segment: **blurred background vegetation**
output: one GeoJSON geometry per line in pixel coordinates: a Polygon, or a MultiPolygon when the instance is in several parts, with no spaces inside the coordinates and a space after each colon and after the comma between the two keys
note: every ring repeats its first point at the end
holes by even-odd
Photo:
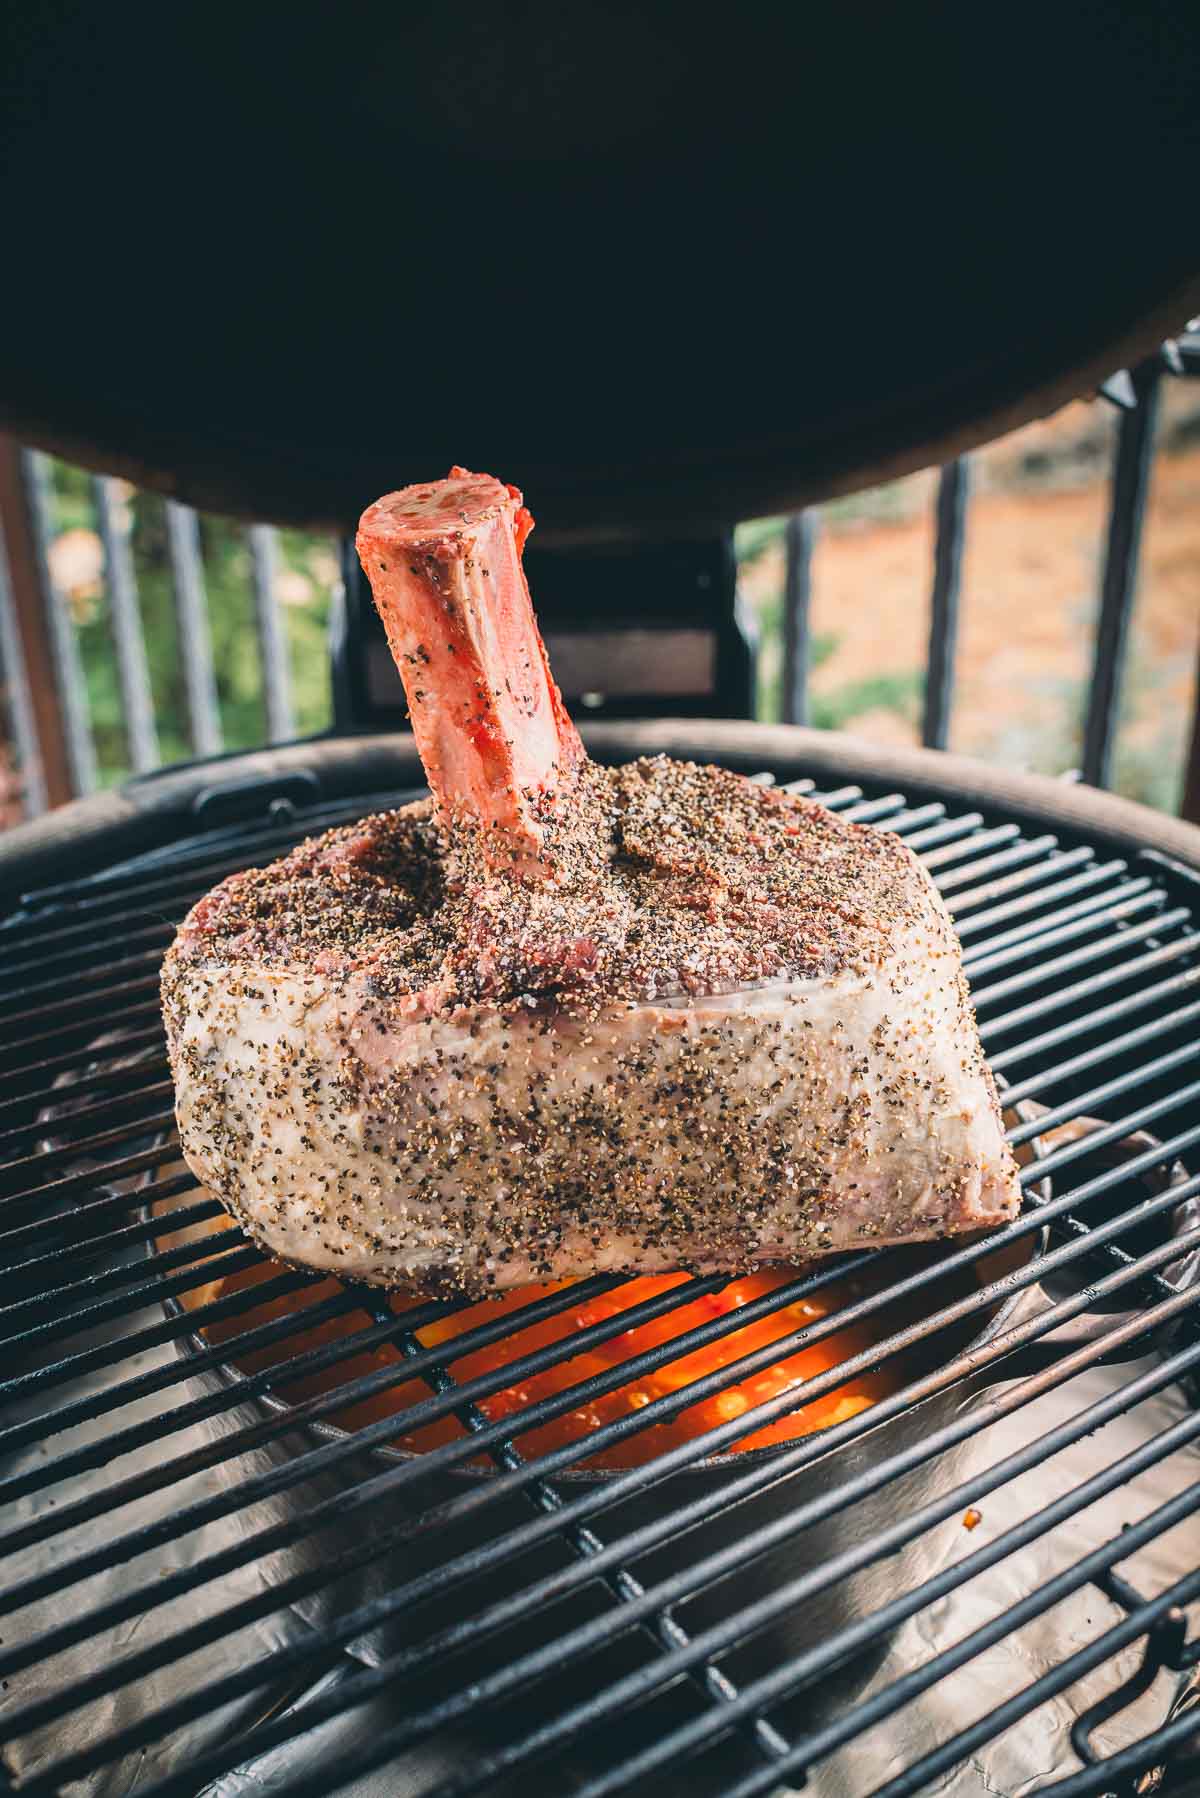
{"type": "MultiPolygon", "coordinates": [[[[89,475],[57,460],[53,460],[51,575],[68,600],[79,641],[102,784],[111,784],[128,776],[127,753],[105,590],[102,546],[94,528],[89,475]]],[[[250,554],[243,525],[201,516],[200,539],[224,747],[237,750],[261,745],[268,736],[253,610],[250,554]]],[[[165,763],[189,757],[185,687],[178,657],[163,500],[120,483],[120,524],[129,531],[161,756],[165,763]]],[[[329,538],[288,530],[280,531],[276,596],[284,621],[297,735],[325,729],[331,718],[328,624],[331,599],[339,575],[335,546],[329,538]]]]}
{"type": "MultiPolygon", "coordinates": [[[[972,456],[951,750],[1023,769],[1057,775],[1078,766],[1098,607],[1116,414],[1106,402],[1078,403],[987,446],[972,456]]],[[[816,726],[847,729],[882,743],[918,741],[927,652],[936,472],[928,471],[821,507],[812,565],[810,715],[816,726]]],[[[1113,782],[1120,793],[1171,812],[1180,806],[1200,644],[1200,383],[1165,382],[1117,742],[1113,782]]],[[[784,519],[748,523],[738,531],[742,590],[761,626],[759,715],[777,719],[780,711],[784,519]]]]}
{"type": "MultiPolygon", "coordinates": [[[[1077,764],[1098,595],[1115,416],[1106,404],[1078,404],[987,447],[973,458],[951,748],[1018,767],[1059,774],[1077,764]]],[[[888,743],[918,739],[927,646],[934,470],[820,507],[812,571],[811,722],[888,743]]],[[[1200,383],[1166,383],[1116,760],[1117,790],[1163,809],[1178,809],[1200,635],[1200,383]]],[[[121,781],[129,771],[100,546],[86,473],[56,460],[51,463],[51,570],[77,631],[102,784],[121,781]]],[[[257,746],[268,738],[245,527],[208,516],[199,523],[223,742],[231,750],[257,746]]],[[[325,536],[281,531],[275,592],[284,623],[297,735],[320,731],[331,722],[328,622],[339,575],[335,542],[325,536]]],[[[189,756],[185,691],[179,664],[162,500],[118,483],[119,521],[129,532],[162,760],[189,756]]],[[[780,717],[784,523],[778,518],[748,522],[737,533],[741,583],[760,641],[759,716],[780,717]]],[[[4,793],[4,718],[0,712],[0,823],[17,815],[9,751],[8,803],[4,793]]]]}

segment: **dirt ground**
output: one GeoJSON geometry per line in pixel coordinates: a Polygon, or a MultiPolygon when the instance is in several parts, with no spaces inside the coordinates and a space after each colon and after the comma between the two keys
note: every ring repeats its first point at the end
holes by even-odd
{"type": "MultiPolygon", "coordinates": [[[[1077,766],[1096,617],[1116,412],[1100,401],[1073,406],[983,449],[972,458],[973,496],[968,516],[956,698],[951,727],[952,749],[1053,774],[1077,766]]],[[[813,690],[828,720],[876,741],[911,742],[918,737],[922,670],[926,661],[936,475],[931,470],[899,483],[823,507],[813,569],[812,629],[825,655],[813,672],[813,690]]],[[[1114,772],[1118,790],[1166,809],[1177,809],[1195,696],[1200,630],[1200,382],[1166,382],[1114,772]]],[[[765,617],[777,619],[783,572],[779,538],[743,569],[743,592],[765,617]]],[[[18,792],[0,704],[0,828],[18,819],[18,792]]],[[[764,688],[777,681],[780,646],[777,622],[763,634],[764,688]]]]}
{"type": "MultiPolygon", "coordinates": [[[[1082,405],[991,447],[976,458],[966,543],[952,749],[1017,766],[1059,773],[1079,762],[1079,722],[1088,686],[1104,539],[1111,418],[1082,405]]],[[[1200,628],[1200,447],[1165,450],[1156,462],[1147,516],[1118,750],[1117,785],[1132,796],[1175,809],[1195,694],[1200,628]]],[[[927,651],[934,476],[925,473],[901,484],[891,520],[826,512],[813,561],[812,628],[837,644],[813,674],[813,693],[834,696],[871,677],[922,669],[927,651]]],[[[858,712],[845,727],[879,741],[911,742],[916,738],[918,702],[858,712]]],[[[746,588],[751,599],[779,591],[782,555],[775,545],[747,571],[746,588]]]]}

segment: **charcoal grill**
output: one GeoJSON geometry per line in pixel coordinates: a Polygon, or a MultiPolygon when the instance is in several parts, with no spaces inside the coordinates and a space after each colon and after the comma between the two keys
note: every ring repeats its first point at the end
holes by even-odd
{"type": "MultiPolygon", "coordinates": [[[[671,1794],[1009,1792],[1052,1778],[1062,1794],[1197,1791],[1200,1286],[1200,974],[1198,833],[1096,793],[804,731],[723,722],[749,710],[750,660],[733,611],[732,523],[944,462],[927,742],[945,741],[966,449],[1105,382],[1125,408],[1085,772],[1104,777],[1149,451],[1146,359],[1196,306],[1195,248],[1179,226],[1178,171],[1194,164],[1198,43],[1176,7],[1042,10],[1035,43],[938,4],[862,23],[843,9],[768,10],[666,30],[644,9],[528,7],[501,33],[492,6],[289,15],[287,32],[252,9],[198,35],[187,7],[71,32],[55,7],[26,6],[11,47],[6,217],[22,255],[0,358],[0,416],[26,440],[218,511],[345,529],[379,492],[464,458],[526,486],[548,555],[533,584],[550,634],[572,635],[584,601],[614,640],[581,659],[608,719],[585,734],[602,758],[662,749],[815,789],[845,815],[906,835],[955,909],[988,1050],[1018,1117],[1026,1211],[1001,1239],[1020,1254],[993,1280],[995,1242],[957,1247],[965,1322],[1004,1319],[986,1339],[950,1335],[943,1298],[896,1253],[855,1258],[877,1304],[906,1301],[923,1359],[897,1396],[717,1488],[686,1472],[718,1439],[598,1485],[574,1471],[618,1426],[547,1458],[487,1419],[487,1394],[417,1336],[440,1306],[395,1313],[366,1291],[343,1289],[317,1308],[357,1327],[325,1352],[339,1410],[366,1389],[349,1355],[380,1342],[492,1464],[467,1495],[424,1497],[406,1526],[417,1565],[356,1598],[352,1576],[382,1564],[400,1474],[368,1433],[330,1434],[319,1409],[282,1411],[275,1388],[314,1364],[294,1319],[254,1320],[264,1295],[303,1301],[308,1277],[284,1270],[253,1292],[180,1302],[259,1259],[236,1233],[166,1246],[164,1231],[217,1213],[176,1161],[157,998],[158,961],[185,906],[216,879],[420,783],[409,740],[362,734],[169,772],[67,808],[0,849],[0,1223],[6,1412],[1,1424],[0,1777],[21,1794],[486,1793],[671,1794]],[[63,234],[61,200],[100,144],[139,179],[140,206],[86,208],[63,234]],[[143,275],[145,213],[190,225],[161,235],[161,305],[114,277],[78,303],[78,261],[143,275]],[[787,265],[757,283],[720,238],[727,220],[745,244],[836,245],[800,282],[787,265]],[[670,694],[628,684],[630,630],[657,629],[670,694]],[[768,1554],[822,1528],[828,1558],[762,1590],[768,1554]],[[647,1539],[620,1504],[661,1490],[676,1496],[647,1539]],[[821,1599],[874,1571],[873,1597],[839,1617],[821,1599]],[[286,1355],[272,1374],[240,1374],[229,1357],[269,1345],[286,1355]],[[955,1472],[913,1499],[907,1479],[955,1449],[955,1472]],[[305,242],[354,246],[349,255],[293,257],[305,242]],[[1121,129],[1096,129],[1098,95],[1113,99],[1121,129]],[[208,1351],[196,1330],[222,1323],[236,1340],[208,1351]],[[389,228],[401,193],[421,236],[389,228]],[[468,1509],[474,1545],[446,1558],[468,1509]],[[325,1512],[310,1474],[341,1482],[325,1512]]],[[[335,675],[339,732],[384,728],[397,707],[361,590],[349,579],[335,675]]],[[[804,519],[789,528],[788,715],[802,717],[804,519]]],[[[4,521],[31,616],[38,550],[12,481],[4,521]]],[[[570,1310],[596,1282],[539,1301],[570,1310]]],[[[883,1365],[904,1346],[894,1330],[870,1354],[883,1365]]]]}
{"type": "MultiPolygon", "coordinates": [[[[679,1471],[746,1430],[746,1416],[671,1456],[678,1499],[650,1539],[630,1532],[617,1501],[656,1487],[665,1469],[654,1460],[608,1485],[573,1480],[578,1459],[642,1425],[643,1413],[546,1457],[521,1453],[532,1412],[502,1426],[488,1421],[485,1384],[455,1379],[466,1339],[427,1351],[415,1334],[444,1304],[396,1313],[374,1293],[346,1287],[319,1307],[356,1328],[323,1351],[296,1346],[302,1317],[246,1318],[267,1287],[179,1306],[197,1288],[259,1260],[237,1231],[165,1248],[164,1232],[219,1211],[173,1161],[171,1095],[157,1011],[157,963],[184,908],[219,876],[412,791],[416,767],[403,737],[308,746],[165,776],[172,798],[143,798],[156,846],[105,864],[96,834],[68,879],[10,896],[0,936],[4,1012],[2,1140],[6,1421],[0,1433],[8,1574],[0,1655],[6,1779],[20,1793],[258,1791],[244,1767],[288,1794],[360,1791],[770,1792],[782,1788],[915,1794],[1021,1740],[1063,1793],[1189,1792],[1200,1772],[1193,1685],[1200,1640],[1187,1608],[1200,1600],[1200,1415],[1188,1400],[1200,1362],[1200,1221],[1200,856],[1189,828],[1069,784],[997,775],[918,750],[885,759],[837,737],[778,727],[667,724],[592,727],[592,751],[609,760],[661,746],[815,790],[844,816],[901,833],[936,876],[958,923],[986,1047],[1013,1106],[1036,1107],[1011,1133],[1038,1151],[1022,1172],[1026,1211],[1001,1239],[1026,1251],[996,1276],[995,1239],[956,1248],[962,1269],[984,1268],[966,1303],[980,1321],[1013,1291],[1036,1297],[981,1350],[950,1352],[949,1306],[936,1294],[904,1339],[931,1347],[900,1394],[773,1459],[749,1456],[737,1491],[709,1489],[679,1471]],[[455,1414],[496,1471],[458,1501],[416,1505],[418,1568],[354,1611],[345,1578],[381,1558],[395,1468],[369,1451],[380,1427],[296,1441],[300,1418],[267,1397],[318,1355],[333,1367],[384,1341],[401,1351],[391,1369],[348,1377],[304,1413],[311,1424],[372,1388],[421,1377],[424,1414],[455,1414]],[[746,1496],[874,1434],[886,1445],[872,1463],[760,1523],[746,1496]],[[868,1497],[958,1442],[974,1450],[955,1476],[865,1539],[854,1523],[868,1497]],[[789,1584],[755,1587],[755,1562],[824,1517],[841,1532],[837,1553],[789,1584]],[[1083,1608],[1013,1691],[988,1686],[990,1656],[1074,1600],[1083,1608]],[[330,1524],[308,1485],[314,1453],[341,1472],[335,1547],[280,1575],[272,1559],[330,1524]],[[1054,1566],[986,1615],[952,1607],[1037,1545],[1056,1549],[1054,1566]],[[885,1418],[930,1392],[975,1393],[903,1453],[888,1451],[885,1418]],[[818,1597],[867,1565],[883,1570],[876,1603],[822,1632],[818,1597]],[[950,1724],[931,1717],[930,1697],[977,1668],[982,1703],[950,1724]],[[864,1785],[838,1759],[884,1729],[900,1744],[864,1785]],[[879,1657],[900,1626],[925,1618],[924,1650],[899,1673],[879,1657]],[[197,1328],[224,1319],[237,1340],[208,1354],[221,1379],[197,1385],[197,1328]],[[230,1357],[272,1342],[287,1356],[271,1374],[238,1373],[230,1357]],[[944,1546],[917,1577],[899,1578],[901,1546],[928,1538],[944,1546]],[[801,1625],[789,1652],[749,1653],[781,1615],[801,1625]],[[1107,1493],[1126,1509],[1098,1541],[1077,1533],[1107,1493]],[[457,1506],[474,1516],[475,1546],[448,1562],[457,1506]],[[1170,1579],[1147,1577],[1161,1544],[1186,1544],[1170,1579]],[[702,1594],[724,1588],[722,1621],[707,1623],[702,1594]],[[242,1454],[284,1443],[269,1472],[242,1454]],[[651,1551],[667,1542],[674,1570],[662,1576],[651,1551]],[[263,1502],[290,1493],[285,1521],[263,1502]]],[[[875,1303],[918,1296],[924,1276],[891,1251],[858,1257],[875,1303]]],[[[538,1302],[569,1309],[606,1283],[592,1280],[538,1302]]],[[[268,1289],[303,1300],[309,1277],[288,1269],[268,1289]]],[[[897,1330],[867,1354],[872,1366],[900,1352],[897,1330]]],[[[738,1308],[706,1327],[718,1338],[746,1320],[738,1308]]],[[[709,1278],[667,1296],[672,1306],[720,1283],[709,1278]]]]}

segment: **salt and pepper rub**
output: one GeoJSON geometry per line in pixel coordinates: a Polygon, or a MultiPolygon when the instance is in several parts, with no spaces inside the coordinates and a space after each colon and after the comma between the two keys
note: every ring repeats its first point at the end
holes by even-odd
{"type": "Polygon", "coordinates": [[[164,1002],[185,1157],[251,1234],[277,1257],[372,1282],[478,1295],[528,1280],[620,1269],[727,1269],[992,1226],[1014,1215],[1019,1195],[950,920],[931,880],[897,836],[844,821],[817,804],[718,769],[654,758],[607,770],[586,759],[547,667],[519,561],[528,521],[515,490],[456,469],[449,478],[388,496],[365,513],[358,542],[405,684],[434,798],[309,840],[273,866],[233,876],[193,909],[164,965],[164,1002]]]}

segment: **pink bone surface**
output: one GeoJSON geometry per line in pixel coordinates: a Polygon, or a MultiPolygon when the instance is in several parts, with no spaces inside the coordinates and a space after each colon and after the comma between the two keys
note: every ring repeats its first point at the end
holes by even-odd
{"type": "Polygon", "coordinates": [[[553,869],[544,853],[545,823],[568,792],[584,751],[551,675],[522,566],[522,548],[533,522],[517,488],[455,466],[445,480],[416,484],[385,496],[364,512],[355,541],[407,695],[417,747],[438,805],[449,819],[481,825],[489,861],[532,878],[553,878],[553,869]]]}

